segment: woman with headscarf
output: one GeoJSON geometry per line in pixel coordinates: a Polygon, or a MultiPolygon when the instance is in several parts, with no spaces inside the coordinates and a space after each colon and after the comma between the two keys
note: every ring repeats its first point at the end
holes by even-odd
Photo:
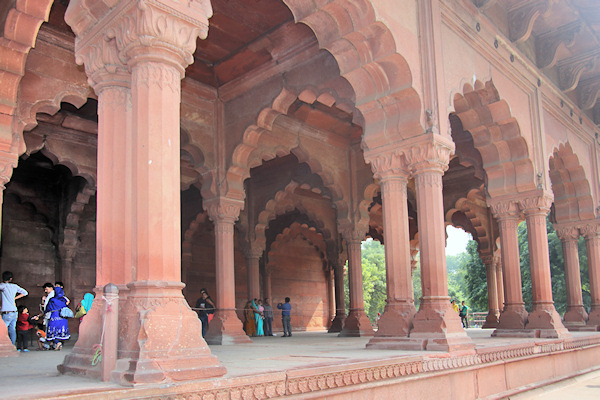
{"type": "Polygon", "coordinates": [[[88,292],[84,294],[84,298],[83,299],[77,307],[76,309],[75,318],[80,318],[80,322],[84,316],[90,311],[94,300],[94,296],[93,294],[88,292]]]}
{"type": "Polygon", "coordinates": [[[244,329],[245,331],[248,336],[256,336],[256,328],[254,315],[252,307],[252,302],[248,301],[245,306],[244,309],[244,318],[245,316],[244,329]]]}
{"type": "Polygon", "coordinates": [[[64,295],[64,290],[58,286],[54,288],[54,295],[48,302],[46,309],[46,313],[49,314],[49,319],[46,334],[46,343],[50,344],[56,350],[62,350],[62,342],[68,340],[70,336],[67,319],[60,316],[60,310],[65,307],[67,307],[67,301],[64,295]]]}
{"type": "Polygon", "coordinates": [[[255,319],[256,331],[256,336],[264,336],[263,321],[263,317],[256,300],[255,298],[252,302],[252,306],[254,314],[255,319]]]}

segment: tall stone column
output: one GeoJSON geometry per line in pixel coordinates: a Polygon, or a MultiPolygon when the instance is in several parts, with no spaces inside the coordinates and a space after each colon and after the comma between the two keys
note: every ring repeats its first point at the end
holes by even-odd
{"type": "Polygon", "coordinates": [[[562,323],[561,317],[555,309],[553,300],[546,219],[553,200],[551,195],[544,193],[526,197],[519,201],[525,215],[528,231],[528,239],[533,302],[532,303],[532,312],[529,313],[526,328],[539,331],[539,337],[569,337],[570,335],[562,323]]]}
{"type": "Polygon", "coordinates": [[[334,271],[331,265],[326,271],[325,276],[328,284],[327,288],[328,288],[327,296],[328,302],[328,308],[327,312],[328,312],[327,318],[328,324],[331,324],[335,316],[336,307],[335,300],[335,288],[334,271]]]}
{"type": "Polygon", "coordinates": [[[591,297],[591,309],[588,318],[587,326],[592,328],[594,325],[597,329],[600,325],[600,222],[596,221],[592,221],[581,226],[580,231],[585,238],[588,261],[589,278],[591,297]]]}
{"type": "Polygon", "coordinates": [[[235,292],[234,247],[234,223],[237,218],[244,202],[221,197],[217,197],[203,202],[210,218],[215,226],[216,276],[216,311],[210,324],[206,337],[207,343],[222,345],[241,343],[250,343],[251,341],[243,330],[243,325],[236,313],[235,292]]]}
{"type": "Polygon", "coordinates": [[[264,298],[266,298],[270,299],[271,306],[273,304],[272,293],[272,287],[271,282],[272,270],[273,266],[267,265],[266,264],[263,279],[263,284],[264,298]]]}
{"type": "MultiPolygon", "coordinates": [[[[10,179],[12,173],[12,169],[16,166],[16,160],[11,158],[5,159],[0,156],[0,210],[3,203],[3,193],[5,189],[5,185],[10,179]]],[[[7,328],[3,321],[0,321],[0,358],[6,357],[16,356],[20,354],[16,351],[16,347],[12,343],[9,337],[7,328]]],[[[0,231],[2,226],[2,212],[0,212],[0,231]]]]}
{"type": "Polygon", "coordinates": [[[504,298],[504,293],[503,272],[502,274],[503,269],[502,258],[498,257],[495,264],[496,280],[497,285],[498,305],[498,309],[501,315],[502,311],[503,313],[505,301],[504,298]]]}
{"type": "Polygon", "coordinates": [[[259,261],[262,254],[262,249],[250,249],[246,255],[247,267],[247,274],[248,296],[249,299],[256,299],[260,298],[260,274],[259,261]]]}
{"type": "Polygon", "coordinates": [[[451,307],[448,291],[445,251],[445,228],[442,189],[442,176],[448,165],[450,153],[453,149],[453,143],[447,138],[440,135],[430,135],[427,141],[411,148],[407,158],[414,173],[417,201],[421,269],[422,297],[420,308],[413,320],[413,328],[410,333],[410,338],[422,341],[420,347],[427,350],[440,351],[473,350],[474,344],[463,329],[459,316],[451,307]]]}
{"type": "Polygon", "coordinates": [[[344,235],[347,245],[348,253],[349,286],[350,308],[349,316],[345,319],[343,329],[338,336],[344,337],[353,336],[351,337],[373,336],[373,329],[371,323],[364,310],[361,247],[361,239],[364,237],[354,230],[348,230],[344,235]]]}
{"type": "Polygon", "coordinates": [[[524,306],[522,290],[520,262],[517,233],[517,229],[519,221],[519,212],[517,204],[509,200],[500,201],[490,200],[492,211],[498,222],[500,232],[502,267],[502,271],[504,294],[504,306],[500,315],[498,327],[492,335],[495,336],[514,336],[518,334],[528,336],[523,330],[527,321],[527,312],[524,306]]]}
{"type": "Polygon", "coordinates": [[[398,154],[394,154],[386,156],[381,156],[370,163],[376,178],[380,180],[383,212],[383,226],[385,237],[386,291],[387,297],[384,312],[379,321],[378,328],[374,338],[367,344],[367,348],[401,348],[405,346],[416,310],[414,303],[411,268],[411,257],[408,218],[407,191],[407,180],[410,173],[402,156],[398,154]]]}
{"type": "Polygon", "coordinates": [[[567,310],[563,318],[563,324],[569,329],[576,329],[586,324],[588,317],[583,305],[581,278],[577,241],[580,235],[579,231],[576,227],[568,226],[561,226],[556,223],[555,228],[562,245],[564,264],[567,295],[567,310]]]}
{"type": "Polygon", "coordinates": [[[336,265],[333,267],[334,275],[335,297],[335,316],[328,331],[330,333],[341,332],[343,328],[344,322],[346,318],[345,300],[344,281],[344,276],[343,267],[340,265],[336,265]]]}
{"type": "Polygon", "coordinates": [[[494,265],[494,259],[493,255],[487,255],[481,257],[486,269],[486,275],[488,295],[488,314],[482,328],[485,329],[496,328],[498,325],[500,312],[498,308],[498,298],[496,276],[496,269],[494,265]]]}
{"type": "Polygon", "coordinates": [[[79,329],[79,337],[71,354],[66,357],[64,363],[59,367],[61,371],[100,377],[100,371],[90,365],[89,361],[95,351],[94,345],[100,342],[106,308],[103,298],[103,288],[108,282],[118,286],[122,303],[126,301],[129,290],[126,285],[134,279],[133,272],[134,260],[133,211],[133,197],[131,193],[133,189],[133,141],[132,118],[131,76],[127,66],[120,61],[115,40],[107,40],[102,36],[85,36],[78,36],[76,43],[76,52],[77,62],[84,64],[88,79],[98,96],[97,210],[96,247],[96,300],[79,329]]]}
{"type": "MultiPolygon", "coordinates": [[[[197,36],[206,37],[211,7],[208,1],[189,2],[185,5],[175,0],[160,0],[142,3],[136,0],[122,0],[111,8],[91,9],[83,2],[71,2],[65,17],[77,37],[77,45],[99,54],[91,60],[105,66],[109,73],[116,68],[111,64],[117,60],[126,64],[131,74],[131,153],[126,155],[131,161],[130,170],[118,171],[100,164],[98,169],[118,175],[131,182],[124,195],[131,195],[131,228],[131,236],[119,239],[130,241],[132,263],[111,266],[109,271],[101,270],[99,283],[119,278],[118,269],[125,270],[124,278],[130,291],[119,313],[119,344],[117,364],[112,379],[124,384],[153,383],[205,378],[224,375],[225,371],[197,333],[200,329],[200,322],[183,297],[181,278],[180,175],[179,136],[180,81],[186,68],[192,62],[197,36]],[[101,41],[115,43],[118,59],[107,59],[101,41]],[[132,265],[131,271],[123,265],[132,265]]],[[[98,214],[99,225],[113,221],[115,211],[102,206],[110,215],[98,214]]],[[[105,232],[120,235],[109,226],[105,232]]],[[[100,155],[99,160],[110,161],[108,156],[100,155]]],[[[101,234],[101,244],[107,238],[101,234]]],[[[100,257],[106,256],[104,248],[100,257]]]]}

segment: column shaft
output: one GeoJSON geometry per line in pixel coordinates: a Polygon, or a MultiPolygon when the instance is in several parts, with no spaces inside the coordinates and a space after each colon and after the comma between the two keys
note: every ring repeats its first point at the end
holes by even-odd
{"type": "Polygon", "coordinates": [[[482,327],[483,329],[492,328],[496,328],[498,325],[499,317],[500,313],[497,307],[498,305],[498,297],[496,277],[496,269],[493,263],[493,257],[489,257],[490,259],[484,262],[486,269],[486,275],[488,295],[488,315],[486,316],[486,320],[482,327]]]}
{"type": "Polygon", "coordinates": [[[249,256],[246,258],[247,264],[247,274],[248,296],[249,299],[256,299],[260,298],[260,282],[259,261],[259,257],[253,256],[249,256]]]}
{"type": "MultiPolygon", "coordinates": [[[[390,174],[385,175],[380,181],[381,187],[383,215],[383,225],[385,237],[385,253],[387,300],[384,312],[379,321],[378,329],[374,337],[366,347],[381,348],[393,348],[391,337],[404,338],[408,337],[416,310],[414,303],[411,268],[411,256],[408,220],[407,191],[407,174],[390,174]]],[[[400,347],[405,343],[400,340],[400,347]]]]}
{"type": "Polygon", "coordinates": [[[329,333],[338,332],[342,331],[344,322],[346,317],[344,284],[343,269],[341,266],[335,266],[334,269],[335,302],[335,316],[328,331],[329,333]]]}
{"type": "Polygon", "coordinates": [[[339,336],[373,336],[373,330],[369,319],[364,312],[363,285],[361,247],[361,240],[356,238],[346,238],[348,250],[349,289],[350,305],[350,313],[344,322],[344,326],[339,336]]]}
{"type": "Polygon", "coordinates": [[[503,273],[502,260],[501,258],[499,264],[495,266],[496,276],[497,289],[498,301],[498,309],[501,314],[504,309],[505,300],[504,299],[504,292],[503,273]]]}
{"type": "Polygon", "coordinates": [[[588,321],[588,326],[596,325],[596,326],[600,325],[600,236],[597,232],[585,235],[586,246],[588,261],[589,278],[591,297],[591,309],[588,321]]]}
{"type": "Polygon", "coordinates": [[[577,230],[573,229],[573,234],[567,237],[566,233],[562,232],[557,227],[557,232],[561,240],[562,245],[565,273],[565,279],[567,294],[567,310],[563,318],[564,324],[567,328],[571,329],[576,327],[585,325],[588,315],[584,308],[583,304],[581,280],[580,268],[577,241],[579,234],[577,230]]]}

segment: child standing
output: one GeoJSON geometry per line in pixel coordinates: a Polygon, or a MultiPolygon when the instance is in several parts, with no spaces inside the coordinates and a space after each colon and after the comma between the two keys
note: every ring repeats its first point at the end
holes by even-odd
{"type": "Polygon", "coordinates": [[[16,344],[18,351],[28,352],[29,332],[32,327],[34,326],[30,323],[31,319],[29,315],[27,307],[20,305],[18,308],[18,316],[16,324],[16,333],[17,337],[16,344]]]}

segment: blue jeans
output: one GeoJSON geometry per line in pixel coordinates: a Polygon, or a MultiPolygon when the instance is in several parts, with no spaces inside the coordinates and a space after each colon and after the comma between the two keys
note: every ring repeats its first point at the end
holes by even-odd
{"type": "Polygon", "coordinates": [[[15,344],[16,340],[16,324],[18,315],[17,312],[11,312],[7,313],[2,313],[2,318],[6,325],[8,330],[8,334],[11,341],[13,345],[15,344]]]}

